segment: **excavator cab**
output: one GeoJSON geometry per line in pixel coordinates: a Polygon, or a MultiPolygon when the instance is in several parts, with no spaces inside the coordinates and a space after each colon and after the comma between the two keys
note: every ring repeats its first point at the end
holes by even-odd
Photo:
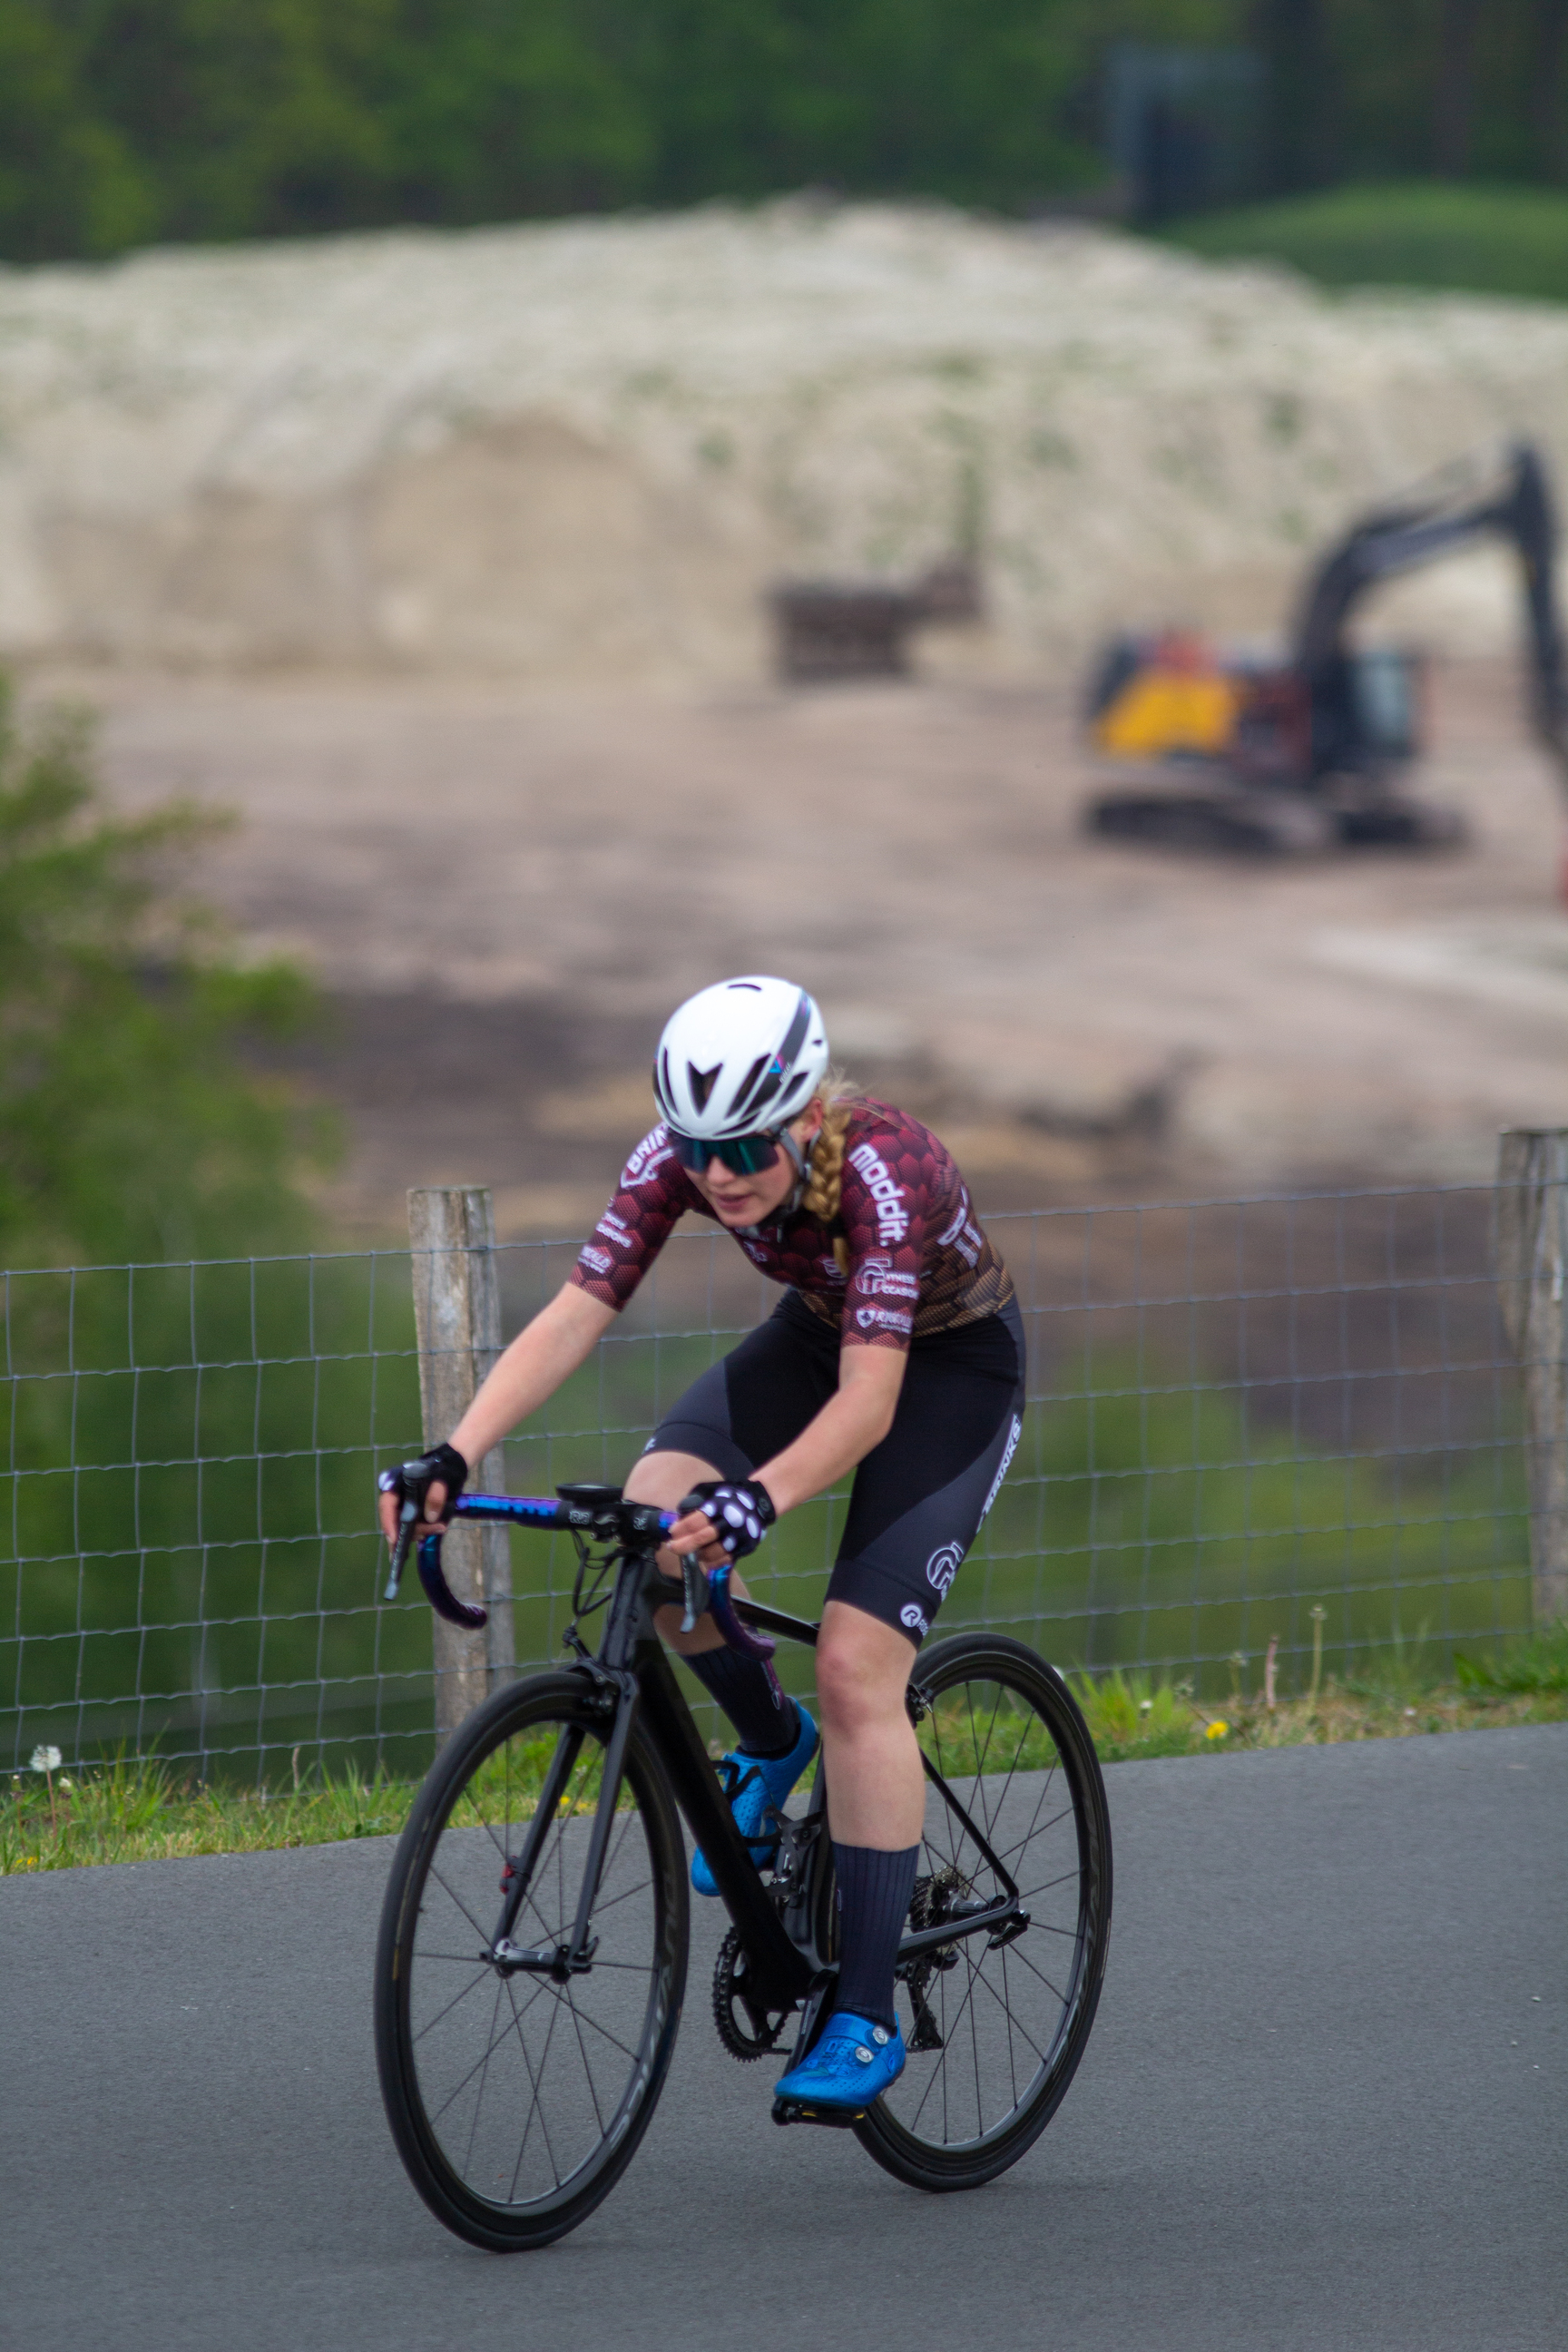
{"type": "Polygon", "coordinates": [[[1273,663],[1224,651],[1192,632],[1173,630],[1113,639],[1096,665],[1084,713],[1090,741],[1102,757],[1141,767],[1139,779],[1097,795],[1087,813],[1090,829],[1112,837],[1260,852],[1295,852],[1334,845],[1450,846],[1464,837],[1458,816],[1407,795],[1399,780],[1425,748],[1426,690],[1423,657],[1405,647],[1352,645],[1346,635],[1352,612],[1372,586],[1481,535],[1508,539],[1521,555],[1533,730],[1568,781],[1568,696],[1554,593],[1555,521],[1542,462],[1533,449],[1521,444],[1478,489],[1475,467],[1454,467],[1396,504],[1362,519],[1315,568],[1303,594],[1289,658],[1273,663]]]}

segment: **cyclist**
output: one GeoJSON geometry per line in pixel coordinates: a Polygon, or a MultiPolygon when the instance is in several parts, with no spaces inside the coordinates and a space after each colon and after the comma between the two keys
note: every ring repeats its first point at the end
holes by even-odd
{"type": "MultiPolygon", "coordinates": [[[[822,1018],[807,992],[776,977],[744,976],[707,988],[676,1010],[661,1036],[653,1078],[660,1121],[629,1156],[617,1190],[563,1287],[504,1351],[447,1441],[393,1477],[380,1507],[389,1542],[402,1499],[413,1493],[427,1523],[439,1524],[478,1461],[584,1361],[686,1211],[730,1230],[754,1265],[787,1287],[773,1315],[691,1386],[662,1421],[625,1485],[629,1498],[682,1511],[660,1565],[678,1578],[678,1555],[696,1550],[709,1567],[748,1556],[779,1516],[856,1472],[816,1651],[816,1681],[840,1915],[837,2006],[807,2058],[779,2080],[777,2094],[819,2108],[863,2109],[900,2075],[906,2057],[894,2004],[894,1963],[913,1892],[924,1814],[924,1775],[904,1696],[915,1655],[1000,1485],[1021,1432],[1025,1343],[1011,1279],[974,1214],[961,1173],[939,1139],[904,1112],[833,1084],[822,1018]]],[[[684,1636],[673,1606],[658,1626],[733,1724],[738,1742],[721,1765],[736,1822],[761,1867],[777,1852],[768,1823],[816,1754],[818,1729],[805,1707],[784,1696],[766,1664],[728,1649],[710,1615],[684,1636]]],[[[700,1893],[718,1892],[700,1852],[691,1868],[700,1893]]]]}

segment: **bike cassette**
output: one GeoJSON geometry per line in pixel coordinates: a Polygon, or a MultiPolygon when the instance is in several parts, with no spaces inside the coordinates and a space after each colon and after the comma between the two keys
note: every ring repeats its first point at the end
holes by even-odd
{"type": "Polygon", "coordinates": [[[865,2119],[868,2109],[851,2110],[811,2106],[795,2100],[775,2098],[772,2111],[773,2122],[781,2126],[795,2123],[803,2123],[835,2128],[848,2128],[865,2119]]]}

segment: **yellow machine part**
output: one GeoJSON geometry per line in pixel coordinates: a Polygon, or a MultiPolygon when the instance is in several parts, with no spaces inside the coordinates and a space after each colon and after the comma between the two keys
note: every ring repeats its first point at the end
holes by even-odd
{"type": "Polygon", "coordinates": [[[1241,700],[1236,682],[1220,671],[1152,666],[1133,674],[1094,723],[1093,737],[1100,750],[1113,756],[1155,758],[1175,752],[1221,754],[1230,746],[1241,700]]]}

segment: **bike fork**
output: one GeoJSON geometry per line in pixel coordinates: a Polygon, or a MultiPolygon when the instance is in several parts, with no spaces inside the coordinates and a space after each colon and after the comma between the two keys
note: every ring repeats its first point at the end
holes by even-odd
{"type": "Polygon", "coordinates": [[[637,1709],[637,1693],[634,1676],[616,1676],[619,1685],[615,1721],[605,1752],[600,1788],[574,1925],[568,1940],[557,1945],[525,1947],[512,1941],[510,1931],[528,1890],[538,1857],[581,1748],[584,1733],[574,1727],[562,1730],[522,1853],[503,1880],[506,1899],[489,1956],[507,1972],[545,1973],[561,1980],[589,1970],[598,1938],[588,1932],[616,1817],[621,1781],[637,1709]]]}

